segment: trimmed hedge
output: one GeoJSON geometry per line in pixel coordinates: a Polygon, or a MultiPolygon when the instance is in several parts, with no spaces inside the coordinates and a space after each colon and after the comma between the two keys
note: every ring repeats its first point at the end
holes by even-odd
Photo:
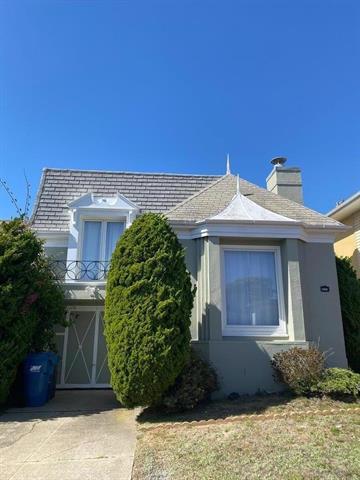
{"type": "Polygon", "coordinates": [[[336,262],[340,297],[342,317],[345,341],[346,350],[349,366],[356,372],[360,373],[360,279],[357,278],[356,273],[349,258],[336,258],[336,262]]]}
{"type": "Polygon", "coordinates": [[[171,227],[162,215],[146,213],[136,219],[119,240],[112,257],[106,290],[105,313],[105,334],[108,347],[108,357],[112,386],[119,401],[126,407],[155,405],[161,401],[162,396],[175,381],[189,358],[190,342],[190,319],[194,295],[189,274],[186,269],[183,249],[171,227]]]}
{"type": "Polygon", "coordinates": [[[64,322],[64,297],[62,289],[55,279],[51,271],[44,253],[42,243],[21,219],[16,219],[9,222],[0,222],[0,404],[6,402],[11,386],[15,379],[18,367],[25,357],[31,351],[40,351],[52,348],[54,340],[54,324],[64,322]]]}

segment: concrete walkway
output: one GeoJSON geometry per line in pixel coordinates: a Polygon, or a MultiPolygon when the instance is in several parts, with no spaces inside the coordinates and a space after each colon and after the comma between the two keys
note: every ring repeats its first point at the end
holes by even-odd
{"type": "Polygon", "coordinates": [[[136,411],[120,408],[112,392],[108,390],[58,391],[55,398],[43,407],[10,409],[0,416],[0,480],[85,480],[89,479],[102,480],[130,480],[135,446],[135,423],[136,411]]]}

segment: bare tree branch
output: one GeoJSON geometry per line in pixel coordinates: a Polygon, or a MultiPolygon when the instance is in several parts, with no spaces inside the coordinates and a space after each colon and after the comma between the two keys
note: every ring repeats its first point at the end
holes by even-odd
{"type": "Polygon", "coordinates": [[[11,190],[7,183],[4,179],[0,178],[0,183],[8,195],[11,201],[11,202],[15,208],[17,213],[19,216],[23,216],[23,213],[14,194],[11,190]]]}
{"type": "Polygon", "coordinates": [[[29,214],[31,197],[30,190],[30,184],[27,178],[25,171],[24,170],[24,175],[26,187],[26,193],[24,209],[21,208],[15,195],[8,184],[4,179],[0,177],[0,185],[2,186],[9,197],[12,204],[14,206],[18,216],[27,219],[29,214]]]}
{"type": "Polygon", "coordinates": [[[26,194],[24,210],[24,214],[27,219],[29,216],[30,205],[31,197],[30,188],[31,186],[26,175],[25,169],[24,171],[24,175],[26,186],[26,194]]]}

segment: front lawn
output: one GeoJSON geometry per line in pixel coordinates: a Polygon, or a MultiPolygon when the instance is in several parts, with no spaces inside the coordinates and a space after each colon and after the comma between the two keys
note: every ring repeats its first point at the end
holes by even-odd
{"type": "Polygon", "coordinates": [[[360,404],[328,400],[292,398],[280,396],[268,396],[230,402],[215,402],[191,412],[173,417],[145,411],[139,418],[139,434],[132,480],[151,480],[244,479],[360,479],[360,404]]]}

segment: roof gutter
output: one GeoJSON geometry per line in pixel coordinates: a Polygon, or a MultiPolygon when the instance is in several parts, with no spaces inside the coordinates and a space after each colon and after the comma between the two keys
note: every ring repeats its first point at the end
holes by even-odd
{"type": "Polygon", "coordinates": [[[208,219],[200,221],[173,220],[169,219],[169,223],[175,227],[194,228],[201,226],[210,224],[219,225],[260,225],[275,226],[300,227],[311,230],[311,229],[318,230],[320,229],[330,231],[343,232],[348,231],[351,227],[340,223],[337,225],[315,224],[311,224],[303,222],[293,221],[281,221],[281,222],[261,220],[229,220],[223,221],[225,220],[208,219]]]}
{"type": "Polygon", "coordinates": [[[193,239],[212,236],[221,237],[265,238],[283,239],[290,238],[301,240],[308,243],[334,243],[339,233],[346,231],[350,228],[341,224],[331,226],[322,224],[310,225],[300,222],[240,221],[232,221],[206,220],[201,222],[181,221],[169,221],[180,239],[193,239]]]}
{"type": "Polygon", "coordinates": [[[327,216],[335,219],[339,221],[354,213],[355,211],[360,210],[360,191],[359,191],[327,213],[327,216]]]}

